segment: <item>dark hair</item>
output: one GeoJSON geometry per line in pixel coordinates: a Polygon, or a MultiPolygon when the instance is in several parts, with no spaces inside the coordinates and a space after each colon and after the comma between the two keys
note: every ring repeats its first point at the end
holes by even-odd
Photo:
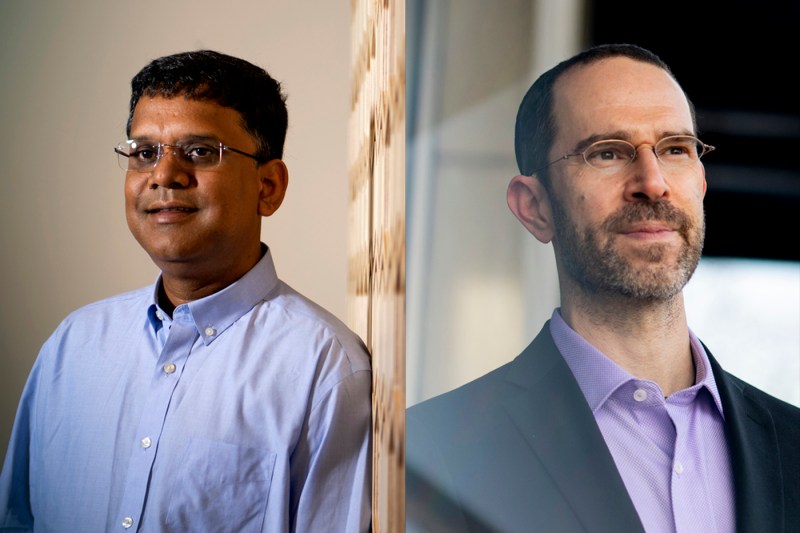
{"type": "MultiPolygon", "coordinates": [[[[539,171],[539,177],[545,186],[549,187],[546,168],[542,170],[549,162],[548,155],[557,131],[557,127],[553,114],[553,87],[558,78],[568,70],[579,65],[587,65],[608,58],[620,56],[655,65],[665,71],[675,80],[669,67],[655,54],[636,45],[628,44],[607,44],[590,48],[560,63],[540,76],[529,89],[519,107],[515,127],[515,152],[520,174],[531,175],[539,171]]],[[[693,123],[696,130],[694,106],[687,97],[693,123]]]]}
{"type": "Polygon", "coordinates": [[[280,84],[263,69],[241,59],[210,50],[201,50],[174,54],[153,60],[136,74],[131,81],[132,94],[126,131],[129,136],[135,107],[142,96],[171,98],[182,96],[189,99],[210,101],[238,112],[242,118],[242,127],[255,139],[257,147],[256,155],[261,163],[282,156],[288,121],[287,108],[280,84]]]}

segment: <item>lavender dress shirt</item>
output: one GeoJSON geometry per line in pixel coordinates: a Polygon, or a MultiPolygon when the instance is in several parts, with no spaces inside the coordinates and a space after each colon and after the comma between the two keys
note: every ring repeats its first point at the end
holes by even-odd
{"type": "Polygon", "coordinates": [[[695,384],[666,398],[655,382],[636,378],[599,351],[568,326],[556,309],[550,323],[550,331],[555,343],[575,377],[593,413],[633,503],[647,532],[734,532],[735,522],[733,480],[724,428],[724,415],[720,398],[707,355],[695,335],[690,332],[691,351],[696,370],[695,384]]]}

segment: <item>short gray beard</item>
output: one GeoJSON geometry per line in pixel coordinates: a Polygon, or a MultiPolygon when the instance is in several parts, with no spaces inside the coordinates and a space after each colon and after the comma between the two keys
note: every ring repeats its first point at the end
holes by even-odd
{"type": "Polygon", "coordinates": [[[705,231],[704,216],[695,224],[687,214],[670,204],[664,201],[631,203],[607,218],[597,230],[588,229],[581,232],[568,216],[559,201],[553,199],[552,203],[556,241],[560,250],[560,258],[565,270],[586,292],[607,297],[620,297],[641,302],[670,300],[680,292],[694,273],[702,253],[705,231]],[[617,229],[643,220],[658,220],[677,226],[684,243],[675,265],[664,262],[667,251],[666,244],[652,244],[644,251],[647,267],[635,268],[614,249],[617,229]]]}

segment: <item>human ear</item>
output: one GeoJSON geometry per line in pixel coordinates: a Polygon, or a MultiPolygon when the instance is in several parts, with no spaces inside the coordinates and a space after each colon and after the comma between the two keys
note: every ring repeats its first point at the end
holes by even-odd
{"type": "Polygon", "coordinates": [[[526,176],[518,175],[513,178],[509,184],[507,191],[507,202],[510,209],[523,226],[542,243],[549,243],[553,238],[552,214],[549,196],[547,191],[538,178],[534,176],[526,176]]]}
{"type": "Polygon", "coordinates": [[[701,165],[702,179],[702,196],[704,199],[707,189],[707,183],[705,171],[705,167],[701,165]]]}
{"type": "Polygon", "coordinates": [[[259,166],[258,168],[260,183],[258,211],[260,215],[266,217],[272,215],[280,206],[284,198],[286,190],[288,186],[288,169],[282,160],[278,159],[273,159],[259,166]]]}

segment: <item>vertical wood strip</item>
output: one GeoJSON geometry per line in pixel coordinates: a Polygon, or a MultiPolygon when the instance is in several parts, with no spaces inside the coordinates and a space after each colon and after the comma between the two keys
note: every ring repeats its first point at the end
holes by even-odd
{"type": "Polygon", "coordinates": [[[364,339],[372,354],[373,376],[373,530],[378,533],[391,533],[404,531],[404,494],[405,328],[405,3],[401,0],[352,0],[352,94],[349,130],[349,241],[348,320],[351,327],[364,339]]]}

